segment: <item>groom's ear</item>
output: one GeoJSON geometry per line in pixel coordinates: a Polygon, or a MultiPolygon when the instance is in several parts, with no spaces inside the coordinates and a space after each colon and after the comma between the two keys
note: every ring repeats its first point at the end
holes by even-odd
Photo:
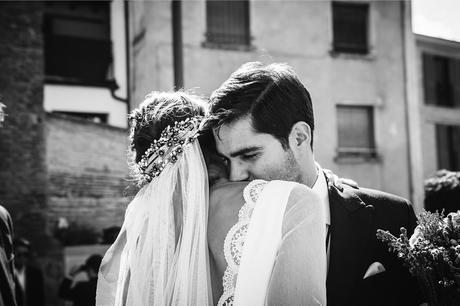
{"type": "Polygon", "coordinates": [[[289,137],[289,144],[291,148],[291,149],[299,147],[303,145],[308,145],[306,146],[310,147],[311,137],[311,131],[310,127],[306,122],[300,121],[299,121],[292,126],[291,131],[289,137]]]}

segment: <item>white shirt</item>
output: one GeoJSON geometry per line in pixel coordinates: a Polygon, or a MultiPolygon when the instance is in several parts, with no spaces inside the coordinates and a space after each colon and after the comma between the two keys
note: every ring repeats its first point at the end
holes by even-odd
{"type": "MultiPolygon", "coordinates": [[[[331,222],[330,217],[330,213],[329,198],[327,182],[321,167],[318,163],[316,163],[318,176],[316,180],[312,187],[312,190],[315,191],[320,198],[324,210],[324,214],[326,223],[326,235],[330,235],[329,233],[329,229],[331,222]]],[[[330,243],[331,239],[326,237],[327,244],[326,248],[327,254],[327,270],[329,267],[330,247],[330,243]]]]}
{"type": "Polygon", "coordinates": [[[26,284],[25,279],[25,270],[26,270],[25,266],[21,268],[23,269],[15,269],[16,276],[19,283],[23,292],[25,292],[26,287],[25,289],[26,284]]]}
{"type": "Polygon", "coordinates": [[[327,182],[324,176],[322,169],[319,164],[316,164],[317,168],[317,174],[318,172],[317,178],[314,184],[311,188],[312,188],[312,190],[316,192],[320,198],[321,201],[324,208],[324,213],[327,227],[328,226],[330,225],[330,214],[329,199],[327,182]]]}

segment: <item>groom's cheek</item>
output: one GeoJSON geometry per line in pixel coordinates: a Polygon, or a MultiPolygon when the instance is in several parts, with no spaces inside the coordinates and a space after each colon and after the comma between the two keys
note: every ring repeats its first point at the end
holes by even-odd
{"type": "Polygon", "coordinates": [[[273,169],[273,165],[267,164],[263,164],[261,165],[257,165],[252,169],[250,171],[251,176],[254,176],[252,177],[258,179],[271,180],[276,179],[279,169],[273,169]]]}

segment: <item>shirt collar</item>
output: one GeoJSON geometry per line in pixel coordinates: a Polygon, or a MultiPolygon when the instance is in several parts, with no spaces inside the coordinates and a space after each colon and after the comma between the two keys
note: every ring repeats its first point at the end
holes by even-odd
{"type": "Polygon", "coordinates": [[[320,198],[321,201],[324,209],[325,220],[327,225],[330,225],[330,212],[329,201],[328,188],[326,180],[321,167],[318,163],[316,163],[317,171],[317,178],[313,186],[312,185],[312,190],[315,191],[320,198]]]}

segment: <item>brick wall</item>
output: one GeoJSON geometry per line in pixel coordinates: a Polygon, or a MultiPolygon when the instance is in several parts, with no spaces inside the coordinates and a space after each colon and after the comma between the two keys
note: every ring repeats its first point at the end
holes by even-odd
{"type": "MultiPolygon", "coordinates": [[[[126,152],[126,130],[92,123],[81,119],[74,119],[60,115],[46,114],[45,119],[45,141],[46,151],[45,162],[47,166],[47,197],[46,218],[48,231],[54,235],[58,218],[63,217],[67,219],[72,226],[76,224],[91,229],[96,233],[101,233],[103,228],[122,224],[125,209],[129,199],[124,193],[128,185],[127,178],[126,152]]],[[[53,252],[49,251],[44,258],[40,261],[48,281],[47,286],[47,305],[62,305],[62,300],[57,298],[57,289],[64,275],[65,263],[62,246],[59,242],[59,249],[53,252]]]]}
{"type": "Polygon", "coordinates": [[[42,268],[44,276],[47,306],[62,305],[62,301],[57,296],[57,288],[64,274],[63,247],[53,235],[57,217],[65,217],[69,220],[90,225],[98,230],[113,225],[121,225],[128,198],[123,195],[127,184],[126,147],[126,130],[45,114],[43,106],[44,66],[42,26],[43,6],[40,2],[17,2],[0,2],[0,100],[7,106],[6,111],[7,115],[4,125],[0,130],[0,204],[6,207],[12,215],[16,237],[22,236],[30,240],[35,253],[34,262],[42,268]]]}
{"type": "Polygon", "coordinates": [[[99,230],[112,226],[121,226],[124,216],[124,212],[129,200],[126,194],[129,183],[127,179],[128,171],[126,160],[127,136],[127,130],[89,122],[85,120],[71,118],[60,115],[48,114],[46,122],[46,137],[49,197],[47,213],[50,227],[55,227],[58,219],[64,216],[68,221],[99,230]]]}
{"type": "Polygon", "coordinates": [[[11,212],[15,227],[16,235],[25,236],[31,240],[39,252],[48,248],[51,241],[47,238],[45,209],[46,207],[46,173],[44,137],[43,82],[44,82],[42,40],[41,28],[42,18],[41,5],[38,3],[0,2],[0,93],[2,100],[7,106],[6,111],[8,115],[4,127],[0,129],[0,201],[11,212]]]}
{"type": "Polygon", "coordinates": [[[6,207],[12,215],[16,237],[22,236],[30,240],[33,248],[37,255],[36,259],[38,264],[44,271],[47,305],[56,305],[58,302],[55,289],[57,280],[62,276],[62,251],[57,241],[53,239],[47,224],[47,170],[45,157],[46,153],[44,129],[45,113],[43,107],[44,61],[43,52],[42,21],[42,4],[38,2],[0,2],[0,93],[2,102],[7,106],[6,111],[7,115],[4,126],[0,130],[0,203],[6,207]]]}

